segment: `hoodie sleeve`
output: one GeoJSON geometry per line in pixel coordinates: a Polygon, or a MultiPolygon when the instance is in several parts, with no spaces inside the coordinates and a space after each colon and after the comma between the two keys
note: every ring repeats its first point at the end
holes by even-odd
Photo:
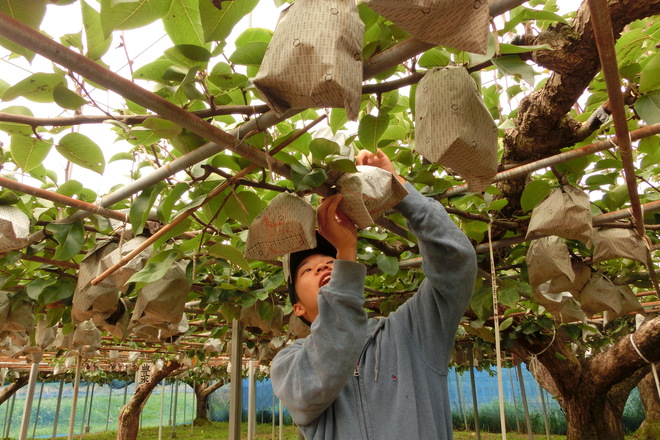
{"type": "Polygon", "coordinates": [[[406,183],[409,194],[394,208],[406,218],[410,231],[416,236],[422,258],[422,267],[425,277],[416,294],[393,314],[394,319],[404,327],[422,356],[431,366],[442,370],[446,369],[458,325],[473,292],[476,276],[476,256],[473,246],[464,234],[449,217],[444,208],[440,203],[419,193],[410,183],[406,183]]]}
{"type": "Polygon", "coordinates": [[[367,318],[364,308],[364,281],[366,274],[366,266],[357,263],[343,260],[335,260],[331,281],[319,290],[319,314],[311,326],[311,334],[302,340],[297,341],[277,354],[272,363],[271,376],[275,394],[281,399],[291,414],[295,423],[303,426],[312,423],[325,409],[329,407],[351,378],[366,338],[367,318]]]}

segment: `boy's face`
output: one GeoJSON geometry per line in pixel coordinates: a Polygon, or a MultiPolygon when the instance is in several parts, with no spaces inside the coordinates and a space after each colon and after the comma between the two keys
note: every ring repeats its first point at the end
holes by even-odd
{"type": "Polygon", "coordinates": [[[295,314],[303,317],[312,323],[318,314],[318,295],[320,288],[329,283],[333,267],[334,257],[318,254],[314,254],[305,258],[298,267],[295,276],[295,288],[298,298],[298,302],[292,306],[295,314]]]}

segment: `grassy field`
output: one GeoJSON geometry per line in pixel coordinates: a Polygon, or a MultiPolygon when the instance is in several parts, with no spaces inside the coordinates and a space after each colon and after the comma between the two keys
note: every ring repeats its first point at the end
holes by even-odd
{"type": "MultiPolygon", "coordinates": [[[[174,438],[193,440],[222,439],[228,437],[228,422],[212,422],[204,426],[194,426],[191,431],[190,425],[180,425],[176,429],[174,438]]],[[[279,426],[274,427],[270,424],[258,424],[256,439],[261,440],[279,439],[279,426]]],[[[117,437],[115,431],[85,434],[81,437],[86,440],[113,440],[117,437]]],[[[158,428],[146,428],[141,430],[139,436],[139,440],[158,440],[158,428]]],[[[283,426],[283,440],[298,440],[297,428],[293,426],[283,426]]],[[[475,440],[476,436],[474,432],[454,431],[454,440],[475,440]]],[[[489,433],[481,432],[481,440],[501,440],[501,433],[489,433]]],[[[528,434],[508,433],[507,440],[529,440],[528,434]]],[[[162,439],[171,439],[171,428],[163,427],[162,439]]],[[[243,422],[241,439],[247,439],[247,426],[243,422]]],[[[558,435],[552,435],[549,440],[566,440],[566,436],[558,435]]],[[[535,434],[534,438],[540,440],[546,440],[546,435],[535,434]]],[[[633,436],[626,436],[626,439],[633,440],[633,436]]]]}

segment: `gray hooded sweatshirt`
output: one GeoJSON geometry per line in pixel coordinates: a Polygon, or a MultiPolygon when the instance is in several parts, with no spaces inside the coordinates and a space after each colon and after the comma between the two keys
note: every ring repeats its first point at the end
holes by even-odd
{"type": "Polygon", "coordinates": [[[351,440],[452,439],[452,425],[447,380],[448,364],[458,324],[473,292],[476,274],[476,255],[469,240],[448,216],[441,204],[420,194],[412,185],[406,184],[409,194],[394,208],[407,219],[410,231],[417,237],[425,276],[414,296],[385,319],[368,319],[363,308],[366,269],[362,264],[341,260],[335,260],[330,282],[319,290],[319,313],[311,327],[311,334],[287,347],[274,358],[271,373],[275,394],[281,399],[308,440],[332,439],[351,440]]]}

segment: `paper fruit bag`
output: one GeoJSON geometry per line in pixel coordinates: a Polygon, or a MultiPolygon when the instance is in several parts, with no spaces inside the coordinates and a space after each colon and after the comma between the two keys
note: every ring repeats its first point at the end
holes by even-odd
{"type": "Polygon", "coordinates": [[[376,220],[405,197],[409,193],[394,175],[387,171],[373,166],[357,166],[358,173],[347,173],[341,176],[337,182],[338,189],[343,196],[341,207],[343,211],[359,228],[364,229],[374,224],[376,220]]]}
{"type": "Polygon", "coordinates": [[[359,16],[354,0],[297,0],[294,4],[282,12],[254,83],[269,107],[280,114],[291,108],[330,107],[345,108],[348,119],[355,120],[358,114],[361,97],[362,71],[362,46],[364,25],[359,16]]]}
{"type": "Polygon", "coordinates": [[[186,275],[187,261],[182,260],[174,263],[162,279],[146,284],[140,292],[131,318],[130,328],[143,325],[150,325],[154,326],[165,323],[170,324],[178,324],[184,312],[185,302],[191,286],[186,275]]]}
{"type": "MultiPolygon", "coordinates": [[[[128,287],[124,285],[130,277],[142,269],[152,254],[153,247],[149,246],[138,254],[136,257],[110,275],[107,280],[113,284],[116,288],[125,292],[128,287]]],[[[103,271],[111,267],[132,251],[140,246],[148,238],[144,236],[138,236],[125,242],[112,252],[105,256],[100,261],[100,266],[103,271]]]]}
{"type": "Polygon", "coordinates": [[[267,260],[294,252],[312,248],[316,246],[315,224],[316,220],[314,209],[308,202],[294,194],[281,193],[272,200],[268,205],[253,221],[249,229],[244,254],[245,258],[267,260]]]}
{"type": "Polygon", "coordinates": [[[614,228],[594,228],[593,233],[593,243],[594,247],[593,260],[594,263],[617,258],[627,258],[638,261],[646,264],[649,251],[643,238],[633,229],[612,227],[614,228]]]}
{"type": "Polygon", "coordinates": [[[489,13],[488,0],[362,0],[365,4],[378,13],[406,31],[419,40],[436,45],[442,45],[474,53],[486,54],[488,42],[488,28],[490,17],[489,13]]]}
{"type": "Polygon", "coordinates": [[[600,273],[594,272],[590,280],[579,294],[577,299],[580,303],[581,307],[585,312],[590,317],[597,313],[607,311],[618,315],[621,312],[623,300],[622,295],[617,288],[607,277],[600,273]]]}
{"type": "Polygon", "coordinates": [[[465,68],[455,66],[429,70],[416,88],[415,149],[428,160],[449,168],[462,176],[469,185],[470,192],[483,192],[490,184],[497,171],[498,163],[498,132],[497,127],[472,79],[465,68]]]}
{"type": "Polygon", "coordinates": [[[545,235],[553,235],[590,244],[592,233],[592,219],[588,195],[578,188],[570,185],[565,185],[551,191],[549,195],[534,208],[529,224],[526,239],[534,238],[545,235]]]}
{"type": "Polygon", "coordinates": [[[23,213],[20,209],[14,206],[0,206],[0,252],[6,252],[11,250],[20,249],[28,245],[28,241],[30,221],[27,215],[23,213]]]}
{"type": "Polygon", "coordinates": [[[108,278],[97,285],[90,284],[91,280],[97,276],[103,271],[100,264],[101,260],[117,249],[118,245],[114,242],[106,242],[97,247],[92,251],[87,254],[80,264],[77,284],[74,293],[71,314],[74,325],[94,317],[97,314],[105,318],[111,315],[115,312],[119,298],[119,290],[108,278]]]}
{"type": "Polygon", "coordinates": [[[528,250],[526,259],[527,261],[529,281],[532,286],[537,286],[547,281],[560,277],[566,277],[572,282],[575,278],[575,274],[573,270],[567,245],[559,237],[553,236],[549,236],[533,241],[528,250]]]}

